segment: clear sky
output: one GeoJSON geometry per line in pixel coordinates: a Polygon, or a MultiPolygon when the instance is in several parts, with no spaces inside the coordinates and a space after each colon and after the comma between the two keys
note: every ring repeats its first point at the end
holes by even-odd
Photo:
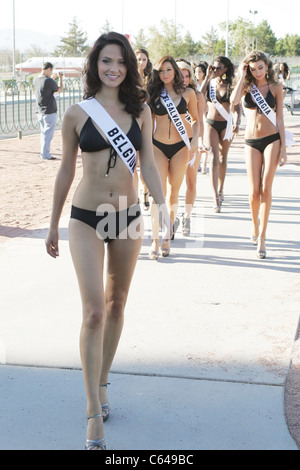
{"type": "MultiPolygon", "coordinates": [[[[200,40],[203,35],[210,30],[211,26],[216,26],[227,18],[227,7],[229,3],[229,20],[234,20],[240,17],[250,20],[255,20],[255,25],[266,19],[277,37],[283,37],[287,34],[300,34],[300,11],[299,0],[253,0],[249,1],[237,0],[190,0],[186,1],[172,0],[62,0],[52,3],[39,0],[15,0],[15,28],[41,32],[55,35],[64,36],[69,28],[69,24],[75,16],[82,30],[87,32],[90,42],[94,41],[99,35],[99,31],[107,19],[115,31],[131,34],[136,34],[142,27],[146,32],[149,26],[155,26],[159,28],[160,20],[164,18],[175,21],[183,26],[185,31],[190,31],[194,40],[200,40]],[[250,9],[258,13],[254,15],[250,13],[250,9]]],[[[0,19],[0,30],[12,27],[13,21],[13,0],[0,0],[2,5],[0,19]]]]}

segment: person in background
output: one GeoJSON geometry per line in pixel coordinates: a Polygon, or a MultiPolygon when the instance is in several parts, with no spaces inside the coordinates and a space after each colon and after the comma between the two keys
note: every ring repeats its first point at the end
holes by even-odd
{"type": "Polygon", "coordinates": [[[161,181],[153,156],[151,111],[146,103],[146,92],[141,88],[135,55],[128,40],[124,35],[114,32],[110,32],[99,37],[87,56],[84,72],[85,84],[84,101],[70,107],[65,114],[62,127],[63,149],[62,161],[55,182],[53,205],[49,229],[45,243],[48,254],[55,259],[59,254],[58,226],[61,213],[75,174],[78,146],[82,150],[83,175],[73,197],[69,230],[70,251],[77,276],[82,303],[82,323],[80,335],[80,350],[87,400],[87,418],[86,450],[106,450],[104,437],[103,420],[107,419],[111,411],[107,393],[108,376],[118,345],[124,322],[124,312],[130,286],[143,239],[143,221],[133,180],[135,151],[139,151],[142,174],[160,211],[167,240],[172,236],[172,226],[165,202],[161,181]],[[95,110],[93,116],[99,124],[93,120],[87,108],[92,103],[95,110]],[[133,165],[130,169],[127,164],[128,156],[133,165]],[[113,140],[108,139],[111,133],[113,140]]]}
{"type": "MultiPolygon", "coordinates": [[[[147,90],[147,82],[152,70],[152,64],[150,60],[148,51],[143,48],[138,48],[135,52],[137,59],[138,69],[144,89],[147,90]]],[[[139,175],[143,189],[143,206],[144,210],[148,211],[150,207],[149,196],[149,192],[147,187],[142,177],[141,173],[139,175]]],[[[135,172],[135,182],[137,191],[138,193],[138,175],[136,170],[135,172]]],[[[137,165],[138,167],[138,160],[137,165]]]]}
{"type": "Polygon", "coordinates": [[[234,134],[238,132],[240,121],[240,105],[238,104],[234,110],[234,124],[231,112],[230,96],[233,88],[234,68],[233,64],[227,57],[219,56],[214,61],[213,66],[209,65],[205,79],[202,84],[201,89],[207,100],[208,110],[205,129],[205,137],[212,150],[211,177],[214,199],[213,209],[217,213],[221,212],[221,205],[224,199],[223,191],[227,168],[227,159],[229,150],[234,134]]]}
{"type": "Polygon", "coordinates": [[[50,62],[46,62],[42,68],[41,74],[34,80],[33,84],[36,97],[38,120],[41,129],[40,154],[42,160],[55,160],[56,158],[51,155],[50,148],[56,126],[57,118],[57,103],[54,94],[62,92],[63,86],[63,76],[62,72],[59,72],[58,77],[58,83],[51,77],[53,72],[53,66],[50,62]]]}
{"type": "MultiPolygon", "coordinates": [[[[168,204],[173,226],[174,234],[180,222],[177,216],[179,191],[186,171],[187,164],[198,150],[198,136],[199,130],[197,100],[194,90],[184,87],[181,72],[175,60],[167,55],[158,60],[154,66],[147,88],[150,98],[149,103],[152,111],[154,124],[153,143],[155,160],[162,182],[165,196],[168,188],[168,204]],[[188,139],[185,118],[188,110],[191,120],[192,138],[188,139]],[[172,121],[175,115],[177,122],[172,121]]],[[[152,224],[152,242],[149,254],[150,259],[157,260],[159,255],[159,231],[158,216],[155,203],[151,205],[152,224]]],[[[161,247],[162,257],[170,255],[170,240],[163,240],[161,247]]]]}
{"type": "Polygon", "coordinates": [[[285,133],[283,115],[283,95],[281,85],[274,80],[274,73],[271,62],[262,51],[253,51],[241,62],[239,70],[240,76],[231,96],[231,102],[236,106],[243,98],[247,122],[245,132],[245,147],[246,161],[249,184],[249,198],[252,220],[251,242],[257,246],[257,257],[263,260],[266,256],[266,249],[265,240],[272,200],[272,186],[277,167],[285,164],[287,160],[285,133]],[[263,108],[269,110],[266,116],[258,104],[264,102],[263,108]],[[274,123],[268,118],[274,110],[276,114],[274,123]],[[255,96],[260,98],[256,101],[255,96]]]}
{"type": "MultiPolygon", "coordinates": [[[[197,88],[197,84],[196,79],[193,73],[192,67],[185,62],[181,61],[175,61],[181,71],[183,79],[184,87],[193,89],[196,94],[197,99],[197,103],[199,127],[199,148],[193,165],[188,165],[186,169],[186,184],[185,207],[185,213],[183,214],[182,225],[182,232],[184,236],[190,235],[191,227],[191,214],[196,197],[197,181],[197,175],[200,159],[202,149],[200,143],[202,144],[203,130],[203,116],[204,98],[202,93],[197,88]]],[[[190,117],[187,113],[186,122],[189,138],[192,138],[193,134],[190,122],[190,117]]]]}
{"type": "Polygon", "coordinates": [[[286,95],[288,86],[287,85],[287,80],[291,79],[290,78],[290,73],[289,69],[288,64],[284,62],[285,63],[280,63],[279,68],[278,79],[282,85],[283,89],[283,96],[285,99],[286,95]]]}
{"type": "MultiPolygon", "coordinates": [[[[202,128],[202,131],[200,127],[199,143],[200,157],[198,171],[201,171],[201,174],[205,175],[207,172],[207,164],[209,148],[204,145],[204,125],[202,128]]],[[[197,80],[197,91],[200,92],[202,84],[206,76],[207,71],[208,63],[204,61],[200,61],[195,67],[195,76],[197,80]]],[[[204,118],[205,118],[207,114],[208,109],[206,100],[204,100],[202,123],[204,118]]]]}

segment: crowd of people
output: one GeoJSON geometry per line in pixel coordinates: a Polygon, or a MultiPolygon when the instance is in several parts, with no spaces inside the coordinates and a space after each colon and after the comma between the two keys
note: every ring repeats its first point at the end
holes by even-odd
{"type": "Polygon", "coordinates": [[[84,72],[85,93],[83,101],[70,107],[65,114],[62,129],[63,148],[62,161],[56,178],[50,225],[46,240],[47,253],[55,259],[59,255],[58,226],[63,207],[74,177],[78,148],[82,151],[83,176],[74,194],[69,227],[69,243],[82,301],[83,316],[80,337],[80,351],[87,398],[87,417],[86,450],[106,450],[103,422],[108,419],[111,412],[107,389],[109,372],[117,349],[123,326],[126,300],[143,239],[143,219],[140,201],[146,211],[151,207],[152,241],[149,256],[156,261],[159,255],[159,229],[164,229],[161,245],[162,257],[170,256],[171,244],[179,222],[177,215],[179,190],[185,177],[186,183],[185,210],[183,218],[183,236],[189,236],[191,229],[191,213],[196,196],[197,173],[202,159],[202,173],[206,172],[206,158],[211,156],[210,169],[213,198],[213,210],[218,214],[221,210],[228,152],[234,136],[238,131],[243,100],[247,123],[245,134],[246,159],[250,185],[250,205],[253,223],[251,235],[251,242],[257,245],[257,257],[266,257],[265,238],[272,197],[272,183],[278,164],[283,165],[287,160],[283,115],[283,88],[275,79],[271,64],[265,54],[255,51],[245,58],[236,77],[233,64],[227,57],[218,56],[211,65],[204,63],[192,64],[182,58],[176,59],[167,55],[159,59],[153,66],[145,49],[133,50],[127,38],[119,33],[110,32],[99,36],[87,57],[84,72]],[[138,200],[139,183],[142,187],[143,201],[138,200]],[[140,171],[137,175],[137,161],[140,171]]]}

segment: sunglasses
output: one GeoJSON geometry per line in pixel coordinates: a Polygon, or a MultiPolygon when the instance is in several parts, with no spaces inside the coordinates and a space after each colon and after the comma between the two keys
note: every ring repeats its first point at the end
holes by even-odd
{"type": "Polygon", "coordinates": [[[222,70],[223,67],[222,66],[218,66],[218,67],[213,66],[212,69],[213,71],[217,71],[222,70]]]}

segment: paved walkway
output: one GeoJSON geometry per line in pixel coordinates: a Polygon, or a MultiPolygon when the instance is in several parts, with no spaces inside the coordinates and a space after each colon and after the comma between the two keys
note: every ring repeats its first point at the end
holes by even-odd
{"type": "MultiPolygon", "coordinates": [[[[299,317],[299,185],[300,167],[292,163],[278,170],[274,184],[273,203],[268,232],[267,260],[258,260],[249,239],[251,223],[247,194],[247,180],[241,147],[231,151],[225,190],[225,200],[220,215],[213,212],[209,176],[198,174],[198,194],[192,222],[192,236],[183,238],[180,227],[173,244],[171,257],[157,261],[148,260],[150,241],[150,216],[144,212],[146,232],[127,305],[125,326],[110,378],[109,394],[112,406],[111,418],[105,425],[108,450],[255,450],[297,450],[298,446],[289,431],[284,408],[285,383],[294,349],[299,317]]],[[[83,449],[85,434],[85,398],[78,347],[78,337],[81,319],[81,305],[75,276],[68,248],[67,233],[68,216],[61,220],[61,254],[58,260],[49,258],[44,249],[45,228],[30,232],[28,236],[12,239],[2,244],[0,254],[2,295],[0,301],[1,320],[0,335],[0,382],[1,407],[0,420],[0,449],[83,449]]],[[[180,193],[181,214],[184,202],[184,185],[180,193]]]]}

